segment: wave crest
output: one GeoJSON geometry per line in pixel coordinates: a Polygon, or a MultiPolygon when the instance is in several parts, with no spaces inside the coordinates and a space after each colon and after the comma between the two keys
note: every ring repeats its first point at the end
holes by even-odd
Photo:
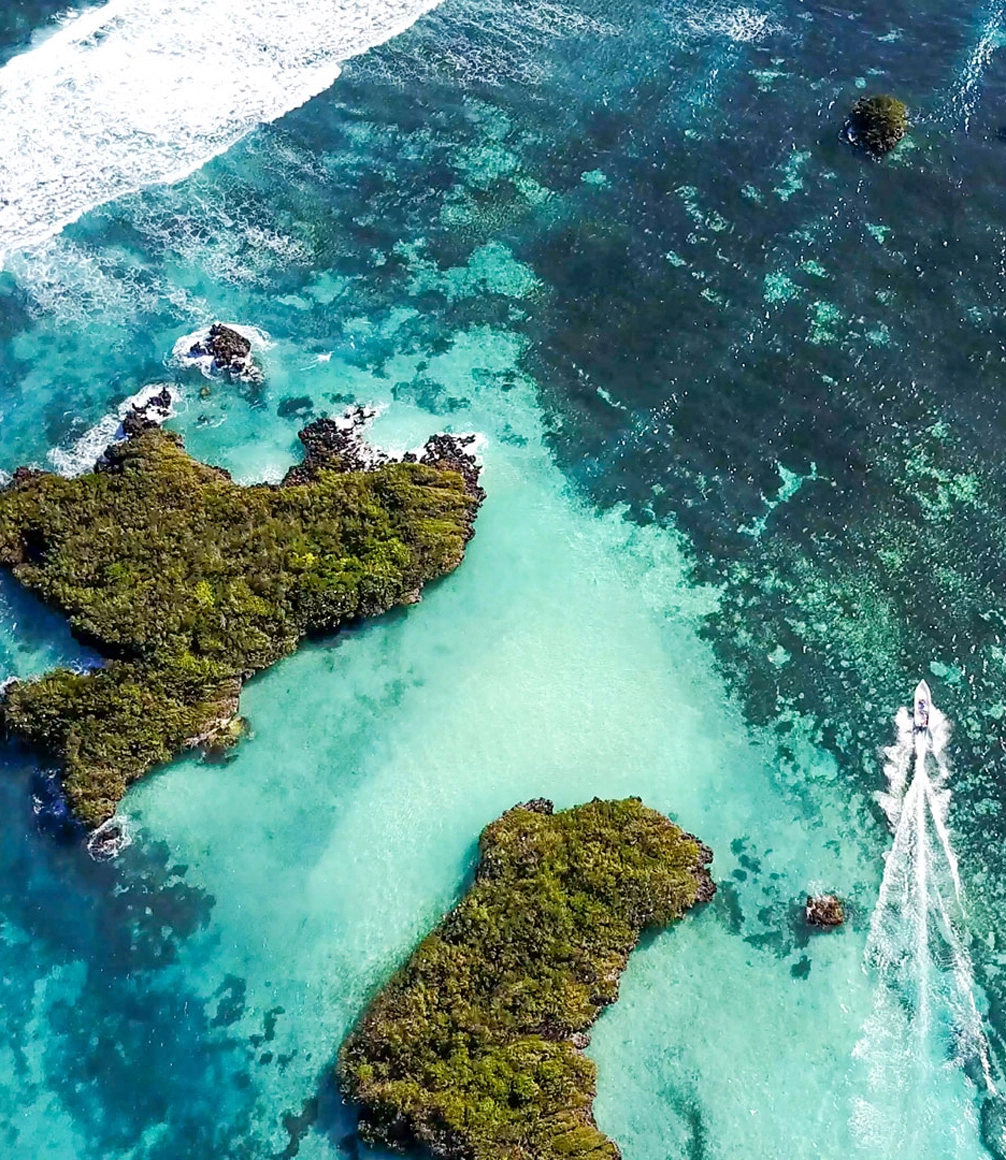
{"type": "Polygon", "coordinates": [[[101,7],[81,13],[32,50],[12,59],[0,71],[0,254],[40,243],[93,207],[150,184],[179,180],[228,148],[258,124],[276,119],[329,87],[339,74],[339,63],[401,32],[438,0],[318,0],[299,6],[284,0],[111,0],[101,7]]]}

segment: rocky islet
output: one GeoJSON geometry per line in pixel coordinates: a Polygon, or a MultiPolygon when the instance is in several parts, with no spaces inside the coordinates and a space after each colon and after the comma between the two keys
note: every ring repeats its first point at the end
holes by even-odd
{"type": "Polygon", "coordinates": [[[262,374],[252,356],[252,342],[236,329],[215,321],[204,335],[197,339],[188,351],[188,358],[195,360],[208,359],[213,370],[230,377],[258,379],[262,374]]]}
{"type": "Polygon", "coordinates": [[[908,124],[908,108],[900,99],[887,94],[859,98],[851,108],[847,123],[847,133],[852,142],[874,157],[880,157],[891,151],[904,138],[908,124]]]}

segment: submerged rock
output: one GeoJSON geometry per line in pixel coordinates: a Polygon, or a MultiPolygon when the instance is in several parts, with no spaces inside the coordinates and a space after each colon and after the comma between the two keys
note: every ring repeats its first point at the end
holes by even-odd
{"type": "Polygon", "coordinates": [[[837,896],[830,894],[817,896],[808,896],[805,908],[805,915],[807,923],[812,926],[822,928],[832,928],[842,925],[845,920],[844,904],[837,896]]]}
{"type": "Polygon", "coordinates": [[[892,150],[905,135],[908,122],[908,110],[903,102],[889,94],[861,98],[852,106],[847,123],[847,135],[852,142],[874,156],[881,156],[892,150]]]}
{"type": "Polygon", "coordinates": [[[617,1160],[619,1149],[595,1125],[592,1106],[596,1088],[596,1064],[584,1055],[590,1028],[603,1008],[617,999],[619,978],[643,929],[671,924],[714,890],[706,867],[712,855],[700,842],[636,799],[593,802],[556,813],[548,799],[536,799],[507,811],[482,832],[476,878],[465,895],[376,997],[340,1050],[337,1072],[345,1096],[360,1105],[359,1135],[367,1142],[402,1149],[418,1146],[451,1160],[617,1160]]]}
{"type": "Polygon", "coordinates": [[[81,831],[81,826],[75,817],[62,789],[59,771],[47,771],[38,775],[33,779],[32,796],[32,808],[40,830],[50,836],[60,841],[76,841],[81,831]]]}

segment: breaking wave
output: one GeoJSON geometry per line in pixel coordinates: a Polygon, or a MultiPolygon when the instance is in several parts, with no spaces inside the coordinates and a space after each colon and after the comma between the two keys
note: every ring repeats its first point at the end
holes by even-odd
{"type": "Polygon", "coordinates": [[[946,112],[950,119],[958,123],[967,131],[981,95],[981,87],[987,70],[995,53],[1006,41],[1003,27],[1006,10],[1002,4],[994,4],[980,32],[976,43],[962,70],[957,83],[949,99],[946,112]]]}
{"type": "Polygon", "coordinates": [[[287,0],[111,0],[100,8],[84,11],[33,49],[11,59],[0,71],[0,259],[11,250],[38,244],[93,207],[150,184],[178,180],[229,147],[258,124],[275,119],[329,87],[339,74],[339,63],[397,34],[436,4],[437,0],[314,0],[309,4],[292,4],[287,0]]]}
{"type": "Polygon", "coordinates": [[[489,86],[513,83],[535,86],[545,82],[551,70],[540,49],[543,42],[619,36],[623,30],[608,20],[589,14],[562,0],[454,0],[451,6],[424,22],[424,30],[403,46],[395,45],[353,67],[388,84],[402,85],[407,79],[424,80],[449,77],[456,83],[474,83],[489,86]]]}
{"type": "Polygon", "coordinates": [[[124,437],[122,422],[131,411],[138,410],[143,412],[146,419],[159,425],[174,416],[179,393],[171,384],[159,383],[147,386],[123,401],[114,413],[109,413],[77,439],[70,449],[53,448],[48,455],[52,467],[60,474],[71,478],[91,470],[109,446],[124,437]]]}
{"type": "Polygon", "coordinates": [[[769,13],[747,6],[715,5],[690,12],[686,18],[686,25],[693,34],[703,36],[719,35],[739,43],[750,43],[758,41],[769,35],[782,31],[782,26],[775,21],[769,13]]]}

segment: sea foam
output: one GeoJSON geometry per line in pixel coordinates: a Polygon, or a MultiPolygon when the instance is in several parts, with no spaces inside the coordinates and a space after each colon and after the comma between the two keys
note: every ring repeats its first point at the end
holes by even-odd
{"type": "Polygon", "coordinates": [[[339,74],[339,63],[397,34],[436,4],[436,0],[318,0],[298,5],[285,0],[111,0],[103,6],[82,12],[35,48],[12,59],[0,71],[0,254],[40,243],[93,207],[150,184],[179,180],[230,146],[258,124],[276,119],[329,87],[339,74]]]}
{"type": "Polygon", "coordinates": [[[963,66],[956,83],[946,103],[944,114],[968,131],[974,114],[981,96],[984,79],[994,55],[1006,42],[1004,23],[1006,19],[1006,7],[1001,3],[994,3],[990,8],[971,52],[963,66]]]}
{"type": "Polygon", "coordinates": [[[172,384],[156,383],[145,387],[122,402],[114,413],[107,414],[79,437],[69,449],[56,447],[49,450],[48,457],[54,469],[60,474],[71,478],[91,470],[103,453],[111,444],[124,438],[123,422],[130,411],[138,409],[143,411],[148,421],[159,424],[174,416],[174,406],[180,394],[172,384]],[[159,400],[166,390],[171,405],[163,406],[159,400]]]}

